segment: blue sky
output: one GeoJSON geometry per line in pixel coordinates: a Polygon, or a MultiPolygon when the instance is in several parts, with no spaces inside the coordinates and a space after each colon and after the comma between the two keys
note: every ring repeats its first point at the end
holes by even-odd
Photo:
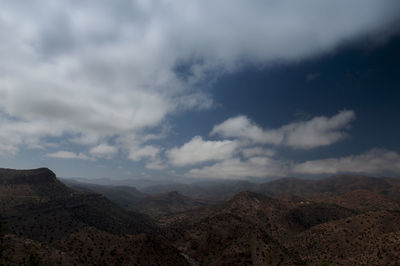
{"type": "Polygon", "coordinates": [[[399,18],[400,8],[398,1],[321,1],[311,0],[299,2],[269,0],[252,2],[236,1],[89,1],[80,2],[56,1],[3,2],[0,16],[0,167],[23,168],[50,167],[58,176],[121,179],[146,178],[172,180],[222,179],[264,179],[288,176],[322,176],[342,173],[400,176],[399,114],[400,52],[399,18]]]}

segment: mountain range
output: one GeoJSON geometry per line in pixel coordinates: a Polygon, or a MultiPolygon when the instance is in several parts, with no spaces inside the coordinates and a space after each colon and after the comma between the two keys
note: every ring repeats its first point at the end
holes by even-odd
{"type": "Polygon", "coordinates": [[[29,170],[0,169],[0,217],[1,221],[0,264],[11,265],[211,265],[395,265],[400,259],[400,179],[355,175],[340,175],[318,180],[286,178],[260,184],[244,181],[151,186],[138,189],[127,186],[109,186],[64,180],[60,181],[50,169],[42,168],[29,170]]]}

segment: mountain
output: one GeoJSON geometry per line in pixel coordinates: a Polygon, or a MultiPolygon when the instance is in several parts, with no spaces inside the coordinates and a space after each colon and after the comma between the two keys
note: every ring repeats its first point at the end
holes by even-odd
{"type": "Polygon", "coordinates": [[[139,191],[135,187],[127,186],[111,186],[94,184],[90,183],[86,183],[75,181],[68,179],[62,179],[63,182],[70,187],[78,191],[90,193],[95,193],[100,194],[104,196],[121,207],[128,208],[131,203],[136,201],[146,196],[147,195],[139,191]]]}
{"type": "Polygon", "coordinates": [[[285,209],[278,201],[267,197],[249,192],[242,192],[229,201],[213,208],[200,217],[193,215],[193,210],[185,216],[178,220],[171,219],[171,223],[167,227],[169,233],[168,237],[176,246],[180,250],[201,264],[214,265],[268,265],[268,263],[274,265],[281,262],[285,265],[301,265],[301,262],[296,255],[289,252],[272,237],[270,232],[274,229],[275,219],[274,215],[285,209]]]}
{"type": "MultiPolygon", "coordinates": [[[[114,261],[116,256],[122,264],[129,265],[145,261],[156,264],[165,261],[173,262],[177,265],[187,265],[186,259],[178,253],[176,249],[164,243],[158,230],[146,215],[122,209],[103,196],[98,194],[79,192],[66,186],[58,180],[53,172],[45,168],[31,170],[0,169],[0,217],[8,231],[11,235],[7,237],[9,243],[14,243],[16,247],[22,246],[18,243],[31,241],[36,253],[41,254],[50,254],[58,251],[67,253],[69,257],[80,265],[95,264],[94,254],[101,254],[97,262],[114,261]],[[97,239],[91,244],[87,243],[87,237],[97,239]],[[113,247],[105,243],[113,243],[113,247]],[[102,248],[98,244],[107,246],[102,248]]],[[[24,251],[27,258],[32,257],[29,250],[25,249],[24,251]]],[[[61,258],[53,257],[57,261],[61,258]]],[[[69,265],[69,262],[65,261],[65,265],[69,265]]]]}
{"type": "Polygon", "coordinates": [[[61,177],[60,179],[64,182],[82,183],[91,184],[96,184],[106,186],[134,187],[140,189],[147,187],[162,185],[171,185],[180,184],[173,181],[171,181],[161,178],[138,178],[134,177],[123,179],[118,179],[110,177],[95,178],[73,177],[61,177]]]}
{"type": "Polygon", "coordinates": [[[300,180],[291,178],[272,182],[270,187],[260,187],[264,193],[273,194],[268,196],[248,191],[238,193],[231,199],[216,206],[198,211],[190,211],[162,219],[162,225],[167,233],[166,237],[174,244],[176,248],[202,265],[331,265],[392,265],[400,256],[400,225],[399,221],[400,209],[393,196],[398,187],[398,180],[392,179],[357,176],[335,176],[321,180],[300,180]]]}
{"type": "Polygon", "coordinates": [[[141,192],[148,194],[158,194],[176,191],[183,195],[199,199],[210,199],[222,201],[227,200],[242,191],[250,191],[269,196],[276,196],[289,195],[302,197],[325,196],[337,195],[356,190],[366,190],[385,195],[395,201],[400,203],[400,179],[378,177],[371,177],[359,175],[338,175],[318,180],[312,179],[283,178],[263,183],[254,183],[246,181],[231,180],[221,181],[196,182],[191,184],[168,184],[145,187],[140,189],[141,192]]]}
{"type": "Polygon", "coordinates": [[[128,208],[136,211],[144,213],[152,217],[157,218],[162,216],[166,216],[176,214],[190,210],[210,206],[217,204],[215,201],[208,200],[194,199],[190,197],[182,195],[175,191],[170,192],[158,194],[145,197],[131,203],[128,208]]]}
{"type": "MultiPolygon", "coordinates": [[[[45,168],[30,170],[0,169],[0,225],[6,227],[6,232],[0,228],[0,264],[37,265],[267,265],[395,265],[400,258],[400,179],[378,178],[356,175],[340,175],[318,180],[308,180],[288,178],[260,184],[245,182],[203,182],[177,187],[192,196],[176,191],[147,195],[131,187],[105,186],[70,182],[68,187],[58,180],[53,172],[45,168]]],[[[148,190],[157,191],[154,187],[148,190]]]]}
{"type": "Polygon", "coordinates": [[[133,211],[146,214],[154,218],[158,218],[161,216],[175,214],[196,208],[209,206],[217,203],[211,200],[195,199],[181,194],[175,191],[157,194],[147,195],[133,187],[126,186],[110,186],[93,184],[67,180],[63,180],[69,187],[81,192],[92,193],[97,193],[102,195],[123,208],[133,211]]]}
{"type": "Polygon", "coordinates": [[[302,259],[310,265],[321,265],[322,262],[329,262],[335,265],[398,265],[400,254],[399,248],[400,244],[400,211],[370,211],[361,214],[338,220],[324,223],[315,226],[297,235],[285,245],[289,250],[294,250],[300,254],[302,259]]]}
{"type": "Polygon", "coordinates": [[[0,236],[0,265],[50,265],[54,264],[61,265],[79,265],[79,260],[75,257],[71,257],[71,254],[62,251],[50,246],[34,240],[28,239],[11,234],[0,236]]]}
{"type": "Polygon", "coordinates": [[[375,210],[396,210],[400,209],[400,204],[394,200],[386,195],[364,189],[356,189],[356,190],[343,193],[335,196],[314,198],[315,200],[323,202],[333,203],[347,208],[354,209],[362,211],[375,210]]]}
{"type": "Polygon", "coordinates": [[[258,185],[253,191],[266,195],[274,196],[279,195],[294,195],[302,197],[327,196],[337,195],[356,190],[365,190],[388,196],[394,200],[398,201],[400,197],[397,196],[400,189],[400,179],[378,177],[380,178],[358,175],[339,175],[317,180],[313,180],[290,178],[285,178],[258,185]]]}
{"type": "Polygon", "coordinates": [[[169,184],[150,186],[141,189],[142,192],[148,194],[161,194],[170,192],[175,191],[183,195],[198,199],[208,199],[218,201],[222,201],[227,200],[236,194],[242,191],[249,190],[254,190],[257,185],[253,183],[246,181],[229,180],[227,181],[207,181],[197,182],[190,184],[169,184]]]}
{"type": "Polygon", "coordinates": [[[102,195],[90,193],[81,193],[66,186],[57,179],[54,173],[47,169],[40,169],[20,171],[4,170],[0,171],[0,177],[1,203],[0,209],[5,221],[10,224],[9,229],[19,235],[23,235],[33,239],[44,241],[64,234],[64,232],[74,232],[83,225],[93,226],[102,230],[109,231],[115,233],[136,233],[149,232],[152,230],[150,220],[143,215],[138,213],[128,212],[118,207],[102,195]]]}
{"type": "Polygon", "coordinates": [[[184,215],[180,215],[178,219],[171,218],[164,222],[170,240],[180,250],[201,264],[224,265],[303,265],[304,261],[298,254],[297,250],[290,250],[284,245],[298,234],[316,225],[345,218],[353,215],[357,212],[333,204],[289,202],[276,199],[252,192],[246,191],[238,194],[228,201],[208,210],[199,216],[193,210],[184,215]]]}

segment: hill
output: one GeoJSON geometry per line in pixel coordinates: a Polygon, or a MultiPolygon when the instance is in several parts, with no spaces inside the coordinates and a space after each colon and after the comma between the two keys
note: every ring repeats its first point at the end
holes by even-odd
{"type": "Polygon", "coordinates": [[[210,206],[217,204],[215,201],[208,200],[194,199],[190,197],[182,195],[176,191],[172,191],[172,192],[157,194],[145,197],[131,203],[128,208],[136,211],[144,213],[152,217],[157,218],[163,216],[167,216],[176,214],[190,210],[210,206]]]}
{"type": "Polygon", "coordinates": [[[180,250],[202,264],[219,265],[336,265],[394,265],[400,256],[400,251],[397,247],[400,241],[400,231],[399,222],[400,208],[393,196],[398,184],[398,180],[373,178],[360,176],[336,176],[321,180],[310,180],[286,179],[271,182],[270,187],[260,187],[266,193],[273,195],[269,196],[247,191],[236,194],[232,199],[217,206],[197,211],[190,211],[162,219],[162,225],[167,232],[167,238],[180,250]]]}
{"type": "Polygon", "coordinates": [[[354,215],[354,211],[333,204],[321,203],[310,203],[306,204],[295,202],[283,201],[247,191],[237,194],[230,200],[205,212],[199,216],[192,211],[184,215],[180,215],[178,219],[171,218],[165,224],[169,239],[174,243],[178,249],[201,263],[215,265],[303,265],[304,262],[295,250],[290,250],[284,245],[298,234],[314,226],[354,215]]]}
{"type": "Polygon", "coordinates": [[[263,194],[273,196],[287,194],[304,197],[323,196],[323,195],[328,196],[337,195],[356,190],[366,190],[389,196],[395,200],[395,194],[400,191],[400,179],[378,177],[373,177],[357,175],[338,175],[318,180],[313,180],[290,178],[285,178],[266,183],[261,184],[253,191],[263,194]]]}
{"type": "Polygon", "coordinates": [[[134,187],[128,186],[119,186],[101,185],[89,183],[85,183],[71,180],[67,179],[62,179],[63,183],[75,190],[82,192],[90,193],[94,193],[101,194],[121,207],[128,208],[131,203],[136,201],[142,198],[146,197],[146,194],[141,192],[134,187]]]}
{"type": "Polygon", "coordinates": [[[204,199],[216,201],[223,201],[229,199],[237,193],[248,190],[253,190],[257,185],[253,183],[246,181],[229,180],[225,181],[219,181],[197,182],[190,184],[164,184],[145,187],[140,190],[145,193],[153,195],[156,194],[163,194],[175,191],[185,196],[197,199],[204,199]]]}
{"type": "MultiPolygon", "coordinates": [[[[73,260],[82,265],[94,264],[92,255],[97,253],[98,244],[107,246],[104,253],[110,248],[109,252],[102,255],[98,263],[112,260],[118,255],[118,260],[128,265],[145,261],[155,263],[165,261],[173,261],[178,265],[186,265],[186,259],[161,239],[158,230],[146,215],[124,210],[101,195],[76,191],[66,186],[58,180],[53,172],[45,168],[31,170],[22,170],[0,169],[0,200],[1,204],[0,215],[9,234],[9,243],[15,243],[9,248],[21,247],[18,243],[31,241],[31,247],[35,247],[38,254],[51,254],[57,251],[64,252],[73,260]],[[97,237],[95,243],[91,245],[85,244],[83,236],[97,237]],[[127,253],[117,247],[127,247],[131,253],[127,253]],[[116,244],[109,248],[108,242],[116,244]]],[[[29,254],[30,250],[24,250],[19,252],[29,254]]],[[[57,261],[61,258],[53,257],[57,261]]],[[[65,265],[70,265],[66,260],[65,265]]]]}

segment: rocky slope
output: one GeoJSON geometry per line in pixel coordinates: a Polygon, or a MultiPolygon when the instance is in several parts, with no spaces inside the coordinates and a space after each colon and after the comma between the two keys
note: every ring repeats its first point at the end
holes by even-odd
{"type": "Polygon", "coordinates": [[[22,261],[26,258],[37,259],[44,263],[46,258],[50,259],[52,263],[71,265],[71,260],[79,265],[90,265],[101,264],[114,261],[114,264],[125,265],[141,264],[145,261],[156,264],[162,261],[169,261],[177,265],[187,265],[186,259],[173,247],[168,245],[161,237],[158,230],[146,215],[122,209],[103,196],[98,194],[78,192],[62,184],[50,170],[44,168],[32,170],[22,170],[0,169],[0,217],[7,231],[7,237],[3,236],[1,240],[4,248],[4,263],[17,260],[22,261]],[[93,259],[94,254],[101,253],[101,248],[95,245],[101,245],[105,247],[103,255],[97,260],[93,259]],[[86,240],[88,236],[97,238],[91,245],[86,240]],[[14,250],[18,250],[17,257],[10,256],[10,249],[12,255],[14,250]],[[59,254],[66,253],[70,260],[63,260],[64,256],[59,254]],[[36,258],[31,257],[33,251],[36,258]]]}
{"type": "Polygon", "coordinates": [[[177,248],[203,265],[329,265],[394,265],[400,256],[399,242],[400,226],[400,210],[394,202],[381,196],[366,196],[366,193],[357,190],[336,196],[304,198],[289,196],[272,198],[251,192],[242,192],[238,194],[229,201],[214,208],[210,208],[196,213],[192,211],[162,220],[167,233],[167,237],[177,248]],[[368,201],[360,200],[368,197],[368,201]]]}

